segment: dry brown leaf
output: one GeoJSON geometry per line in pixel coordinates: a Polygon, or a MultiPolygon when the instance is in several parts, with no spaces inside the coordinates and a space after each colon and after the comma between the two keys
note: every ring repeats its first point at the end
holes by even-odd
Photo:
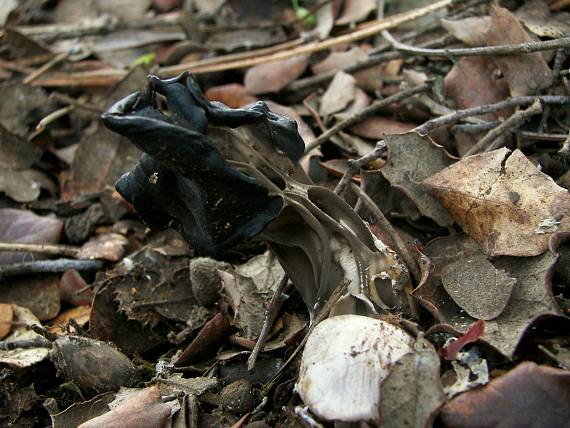
{"type": "Polygon", "coordinates": [[[356,114],[357,114],[371,103],[371,98],[360,88],[356,87],[355,89],[353,101],[349,105],[349,106],[340,112],[333,115],[335,120],[339,121],[343,121],[356,114]]]}
{"type": "Polygon", "coordinates": [[[526,361],[504,375],[495,379],[489,384],[479,389],[463,393],[449,402],[442,408],[441,416],[444,426],[461,428],[492,427],[514,428],[519,427],[566,427],[570,418],[570,372],[546,366],[540,366],[532,362],[526,361]]]}
{"type": "Polygon", "coordinates": [[[248,93],[255,95],[279,91],[303,74],[308,64],[309,55],[298,55],[283,60],[266,63],[255,66],[247,70],[244,79],[244,85],[248,93]]]}
{"type": "Polygon", "coordinates": [[[61,336],[68,334],[68,333],[64,327],[73,319],[79,326],[83,327],[89,322],[90,312],[90,306],[86,305],[78,306],[62,312],[55,318],[50,322],[51,326],[47,329],[50,333],[61,336]]]}
{"type": "MultiPolygon", "coordinates": [[[[493,57],[493,60],[501,70],[509,85],[512,96],[522,96],[535,94],[551,85],[553,75],[540,52],[502,56],[493,57]]],[[[491,25],[485,36],[486,41],[489,46],[508,44],[519,44],[533,41],[513,14],[504,8],[491,5],[491,25]]]]}
{"type": "Polygon", "coordinates": [[[423,137],[413,131],[405,134],[385,135],[385,140],[390,152],[390,157],[387,163],[380,171],[385,178],[395,187],[403,192],[412,200],[423,215],[431,218],[441,226],[449,226],[453,223],[453,219],[441,204],[427,193],[421,183],[424,179],[433,175],[447,167],[452,163],[452,159],[442,147],[437,145],[428,137],[423,137]]]}
{"type": "Polygon", "coordinates": [[[551,14],[550,10],[546,2],[539,0],[529,0],[516,10],[515,15],[525,26],[529,30],[537,36],[555,38],[565,37],[570,31],[570,14],[567,12],[562,12],[551,14]]]}
{"type": "Polygon", "coordinates": [[[342,14],[336,21],[336,25],[344,25],[362,21],[369,16],[372,11],[376,10],[378,6],[377,0],[345,0],[342,14]]]}
{"type": "Polygon", "coordinates": [[[14,313],[13,318],[14,324],[11,332],[8,336],[4,338],[3,343],[7,343],[21,341],[27,341],[39,343],[37,347],[32,346],[24,348],[18,348],[12,350],[0,349],[0,364],[5,365],[14,370],[32,367],[49,356],[49,343],[40,335],[32,330],[29,326],[36,326],[41,327],[40,321],[34,316],[30,310],[13,304],[13,309],[14,313]]]}
{"type": "Polygon", "coordinates": [[[346,51],[333,51],[322,61],[310,67],[314,74],[320,74],[332,71],[339,71],[344,69],[348,66],[358,61],[366,59],[367,55],[365,51],[358,47],[354,47],[346,51]]]}
{"type": "Polygon", "coordinates": [[[334,26],[334,19],[336,10],[334,2],[329,2],[329,3],[318,9],[315,14],[317,22],[317,26],[310,32],[310,34],[316,36],[319,40],[323,40],[327,38],[331,31],[334,26]]]}
{"type": "Polygon", "coordinates": [[[232,307],[234,315],[233,324],[240,329],[243,336],[250,339],[258,337],[264,321],[265,314],[275,288],[284,272],[278,260],[270,252],[266,252],[257,256],[231,270],[220,272],[220,276],[228,299],[228,304],[232,307]]]}
{"type": "Polygon", "coordinates": [[[359,136],[372,139],[383,139],[386,135],[393,134],[400,134],[407,133],[413,129],[418,125],[408,122],[404,122],[391,118],[379,116],[372,116],[358,123],[350,128],[350,131],[359,136]]]}
{"type": "MultiPolygon", "coordinates": [[[[39,216],[30,211],[6,208],[0,209],[0,240],[22,243],[53,244],[58,243],[61,237],[63,223],[58,219],[45,216],[39,216]]],[[[37,254],[33,256],[28,253],[4,253],[0,254],[0,265],[35,260],[39,259],[37,254]]]]}
{"type": "Polygon", "coordinates": [[[462,258],[456,262],[448,265],[443,269],[441,277],[443,285],[451,298],[472,317],[476,319],[490,320],[498,317],[505,308],[510,297],[512,289],[516,282],[516,279],[509,277],[504,271],[496,269],[490,261],[483,255],[475,255],[470,257],[462,258]]]}
{"type": "Polygon", "coordinates": [[[460,226],[481,245],[486,254],[493,256],[499,255],[530,256],[541,254],[548,249],[549,238],[554,232],[570,230],[570,196],[566,190],[560,187],[548,176],[540,172],[524,155],[520,150],[511,151],[506,148],[487,153],[468,157],[425,180],[424,183],[446,208],[460,226]]]}
{"type": "Polygon", "coordinates": [[[0,280],[0,302],[12,303],[28,309],[41,321],[52,319],[57,316],[61,308],[59,291],[58,286],[59,281],[57,275],[49,274],[38,274],[13,277],[0,280]]]}
{"type": "Polygon", "coordinates": [[[356,82],[355,78],[351,75],[342,71],[338,71],[335,75],[332,81],[326,91],[321,98],[319,112],[326,120],[331,114],[339,112],[346,108],[353,101],[355,96],[356,82]]]}
{"type": "MultiPolygon", "coordinates": [[[[558,262],[556,253],[547,252],[542,255],[528,258],[514,257],[501,257],[494,262],[495,267],[506,271],[507,275],[517,280],[506,307],[498,317],[485,323],[485,330],[481,339],[491,345],[508,358],[513,358],[518,345],[527,332],[538,322],[548,319],[562,321],[566,318],[560,317],[560,311],[552,296],[552,273],[558,262]]],[[[449,296],[441,283],[441,271],[450,263],[478,254],[480,250],[472,240],[460,235],[441,238],[433,241],[423,250],[434,265],[427,282],[413,291],[413,295],[442,325],[431,327],[436,331],[452,329],[459,334],[467,331],[476,320],[467,315],[449,296]]]]}
{"type": "Polygon", "coordinates": [[[209,88],[205,93],[206,97],[211,101],[219,101],[231,108],[238,108],[256,102],[257,98],[249,94],[243,85],[236,83],[231,83],[209,88]]]}
{"type": "Polygon", "coordinates": [[[109,233],[107,234],[98,235],[92,238],[80,248],[77,257],[81,259],[104,259],[115,263],[121,259],[128,244],[128,240],[122,235],[115,233],[109,233]]]}
{"type": "Polygon", "coordinates": [[[36,146],[25,139],[11,132],[0,124],[0,164],[2,167],[11,168],[19,170],[28,168],[41,157],[41,150],[36,146]]]}
{"type": "Polygon", "coordinates": [[[94,294],[92,289],[88,287],[86,282],[80,274],[76,270],[72,269],[65,272],[61,277],[59,281],[58,287],[61,299],[65,302],[74,306],[90,305],[93,299],[94,294]]]}
{"type": "MultiPolygon", "coordinates": [[[[444,79],[444,85],[446,96],[454,103],[457,108],[462,109],[499,102],[508,97],[509,93],[509,89],[505,80],[499,80],[493,77],[493,69],[495,68],[492,62],[486,57],[465,57],[456,62],[444,79]]],[[[500,117],[506,117],[512,113],[511,109],[479,116],[483,119],[491,121],[496,120],[500,117]]]]}
{"type": "Polygon", "coordinates": [[[466,44],[466,45],[476,47],[485,45],[485,35],[491,24],[491,18],[488,16],[480,16],[478,17],[472,17],[456,20],[441,19],[441,23],[443,28],[456,38],[466,44]]]}
{"type": "Polygon", "coordinates": [[[155,385],[136,392],[132,394],[112,410],[104,414],[79,425],[80,428],[94,428],[120,426],[126,428],[148,427],[163,428],[170,426],[169,422],[172,412],[171,406],[167,403],[162,402],[159,388],[155,385]]]}
{"type": "Polygon", "coordinates": [[[0,303],[0,340],[2,340],[10,333],[11,329],[11,325],[13,320],[14,314],[13,308],[11,304],[4,303],[0,303]]]}

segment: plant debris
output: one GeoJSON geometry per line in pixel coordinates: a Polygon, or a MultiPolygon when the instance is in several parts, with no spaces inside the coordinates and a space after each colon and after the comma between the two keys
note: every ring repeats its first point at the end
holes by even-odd
{"type": "Polygon", "coordinates": [[[381,2],[373,0],[194,1],[168,0],[5,0],[0,3],[0,88],[4,97],[0,110],[0,411],[1,426],[314,427],[353,426],[566,426],[569,418],[570,320],[570,55],[570,3],[565,0],[458,0],[381,2]]]}

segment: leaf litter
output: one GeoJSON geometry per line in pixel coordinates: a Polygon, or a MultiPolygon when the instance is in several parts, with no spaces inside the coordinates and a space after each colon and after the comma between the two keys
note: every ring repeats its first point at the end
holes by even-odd
{"type": "Polygon", "coordinates": [[[5,2],[0,7],[4,47],[0,54],[0,85],[4,96],[0,116],[0,344],[2,423],[7,425],[98,426],[332,426],[350,421],[371,426],[457,426],[541,424],[563,427],[568,418],[569,292],[568,95],[568,6],[563,2],[441,2],[311,1],[274,2],[86,1],[60,0],[56,2],[5,2]],[[373,324],[374,335],[360,336],[373,324]]]}

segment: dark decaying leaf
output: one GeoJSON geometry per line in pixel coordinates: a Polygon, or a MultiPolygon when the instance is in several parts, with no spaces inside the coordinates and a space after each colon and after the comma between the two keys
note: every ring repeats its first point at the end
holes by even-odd
{"type": "MultiPolygon", "coordinates": [[[[498,317],[485,323],[485,332],[480,338],[494,347],[507,357],[512,359],[520,341],[532,328],[536,323],[550,319],[560,321],[560,329],[565,325],[559,309],[552,296],[552,273],[558,260],[557,253],[548,252],[538,256],[525,258],[509,257],[501,257],[494,262],[494,267],[505,271],[509,277],[515,278],[516,282],[506,307],[498,317]]],[[[426,247],[425,254],[433,261],[434,269],[427,282],[414,290],[413,295],[440,323],[450,325],[457,333],[465,332],[476,320],[467,315],[449,296],[441,283],[441,272],[445,266],[453,262],[480,252],[474,242],[463,237],[450,237],[435,241],[433,245],[426,247]]]]}
{"type": "Polygon", "coordinates": [[[395,362],[388,375],[382,382],[380,388],[380,400],[378,420],[380,427],[423,427],[428,426],[435,416],[437,409],[446,401],[440,378],[440,362],[438,354],[430,343],[420,335],[414,345],[414,351],[403,356],[395,362]]]}
{"type": "Polygon", "coordinates": [[[512,428],[525,426],[530,427],[567,427],[570,419],[570,372],[546,366],[542,366],[526,361],[499,378],[494,379],[491,383],[484,387],[476,390],[465,392],[446,404],[442,409],[440,417],[444,425],[448,427],[467,428],[472,427],[497,427],[512,428]]]}
{"type": "Polygon", "coordinates": [[[76,427],[85,422],[96,417],[108,412],[109,410],[108,404],[112,402],[115,394],[112,391],[95,396],[90,400],[74,404],[63,411],[59,413],[50,415],[52,420],[53,428],[59,428],[76,427]]]}
{"type": "Polygon", "coordinates": [[[188,347],[187,347],[174,364],[179,367],[191,365],[198,362],[203,359],[214,356],[221,345],[225,340],[230,330],[230,325],[224,315],[218,313],[209,321],[205,325],[188,347]]]}
{"type": "Polygon", "coordinates": [[[473,318],[487,320],[495,318],[504,310],[511,295],[512,289],[517,280],[510,277],[503,271],[497,269],[482,254],[461,259],[444,267],[441,275],[442,283],[450,297],[473,318]]]}
{"type": "Polygon", "coordinates": [[[99,393],[118,390],[122,386],[129,386],[136,382],[136,370],[129,358],[113,347],[104,342],[89,338],[74,336],[64,336],[57,339],[53,345],[52,357],[60,375],[73,382],[80,388],[85,391],[99,393]]]}
{"type": "Polygon", "coordinates": [[[426,178],[442,170],[452,164],[452,160],[442,147],[437,145],[428,137],[423,137],[414,132],[404,134],[386,135],[385,140],[390,152],[390,157],[387,163],[380,171],[385,178],[395,187],[401,190],[415,203],[422,214],[432,219],[441,226],[450,226],[454,221],[443,206],[426,192],[421,183],[426,178]]]}
{"type": "Polygon", "coordinates": [[[37,318],[42,321],[48,320],[56,317],[60,310],[60,296],[58,284],[59,282],[57,275],[48,274],[38,275],[28,275],[0,280],[0,302],[12,303],[30,309],[37,318]]]}

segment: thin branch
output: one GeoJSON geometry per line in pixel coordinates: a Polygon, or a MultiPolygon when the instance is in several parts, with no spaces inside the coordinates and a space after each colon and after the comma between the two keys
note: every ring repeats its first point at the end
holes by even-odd
{"type": "Polygon", "coordinates": [[[70,269],[74,269],[80,271],[94,271],[102,269],[104,265],[103,261],[95,260],[84,260],[62,259],[57,259],[55,260],[45,260],[30,262],[18,263],[10,265],[0,266],[0,279],[6,277],[37,273],[55,273],[64,272],[70,269]]]}
{"type": "Polygon", "coordinates": [[[265,313],[265,317],[261,332],[257,340],[253,350],[248,359],[248,372],[254,372],[256,362],[259,354],[263,348],[267,339],[267,338],[279,311],[280,304],[282,303],[282,294],[289,279],[287,275],[283,274],[277,286],[267,309],[265,313]]]}
{"type": "Polygon", "coordinates": [[[174,66],[161,68],[158,74],[167,76],[178,74],[183,71],[191,71],[195,73],[199,73],[217,71],[222,71],[231,69],[242,68],[285,59],[302,54],[307,54],[329,49],[341,45],[347,44],[373,36],[386,29],[392,28],[430,14],[451,4],[453,0],[441,0],[432,4],[382,19],[373,24],[347,34],[331,38],[321,41],[317,41],[303,45],[297,48],[279,52],[271,55],[260,56],[254,57],[248,60],[240,61],[225,62],[215,67],[202,68],[199,62],[193,62],[181,64],[174,66]]]}
{"type": "MultiPolygon", "coordinates": [[[[235,61],[228,60],[227,56],[221,56],[215,61],[222,61],[216,64],[205,64],[201,61],[196,61],[160,68],[157,73],[160,77],[167,77],[176,75],[184,71],[191,71],[195,74],[244,68],[281,60],[304,54],[308,54],[325,50],[341,45],[346,45],[375,35],[386,29],[393,28],[432,13],[453,4],[453,0],[441,0],[432,4],[409,11],[388,17],[365,27],[337,37],[332,37],[322,41],[315,41],[293,48],[288,47],[274,53],[266,55],[261,55],[256,51],[251,51],[252,57],[235,61]]],[[[117,82],[127,74],[125,70],[106,69],[86,72],[68,73],[58,73],[35,81],[32,85],[43,86],[55,86],[108,85],[117,82]]],[[[296,40],[305,41],[301,38],[296,40]]],[[[294,40],[288,43],[297,42],[294,40]]]]}
{"type": "Polygon", "coordinates": [[[410,252],[402,239],[396,230],[386,218],[382,212],[370,197],[359,187],[352,183],[351,190],[362,200],[365,207],[370,211],[379,224],[389,235],[396,248],[395,247],[396,252],[400,255],[410,270],[416,282],[419,282],[421,278],[421,274],[416,260],[410,252]]]}
{"type": "MultiPolygon", "coordinates": [[[[377,49],[369,54],[369,57],[353,63],[341,70],[347,73],[354,73],[377,65],[391,60],[404,58],[404,55],[400,52],[396,51],[381,53],[377,49]]],[[[304,90],[309,87],[315,86],[326,83],[332,79],[338,70],[333,70],[313,76],[296,80],[286,87],[289,92],[304,90]]],[[[434,47],[441,46],[447,39],[438,39],[425,43],[424,47],[434,47]]]]}
{"type": "Polygon", "coordinates": [[[469,117],[482,115],[499,111],[504,109],[532,104],[537,98],[544,104],[563,105],[570,104],[570,96],[563,96],[543,95],[541,96],[525,96],[510,98],[497,103],[478,106],[461,110],[457,110],[452,113],[436,118],[432,119],[417,127],[413,130],[421,135],[425,135],[430,131],[439,127],[452,124],[469,117]]]}
{"type": "Polygon", "coordinates": [[[60,53],[56,55],[43,65],[35,70],[26,77],[23,81],[24,84],[29,84],[36,80],[41,76],[46,73],[51,69],[61,62],[65,60],[69,55],[66,51],[65,53],[60,53]]]}
{"type": "Polygon", "coordinates": [[[48,255],[54,255],[70,257],[77,257],[81,248],[77,247],[65,245],[47,244],[17,243],[19,242],[0,242],[0,252],[4,251],[7,252],[27,252],[48,255]]]}
{"type": "Polygon", "coordinates": [[[452,58],[455,57],[478,56],[495,56],[510,55],[522,53],[524,54],[541,51],[566,48],[570,47],[570,37],[566,37],[547,41],[520,43],[522,44],[502,45],[481,47],[465,48],[443,49],[430,49],[414,47],[397,41],[387,30],[382,30],[383,37],[391,44],[393,48],[407,55],[416,56],[431,56],[452,58]]]}
{"type": "Polygon", "coordinates": [[[491,130],[464,154],[464,157],[476,154],[482,150],[489,151],[499,147],[504,142],[503,134],[510,130],[511,131],[516,129],[519,127],[533,116],[542,112],[542,106],[538,98],[531,106],[524,110],[521,110],[513,114],[507,119],[491,130]]]}
{"type": "Polygon", "coordinates": [[[378,100],[354,115],[336,124],[327,131],[306,146],[305,154],[309,153],[310,151],[328,141],[330,138],[346,128],[351,126],[359,122],[388,106],[430,89],[431,84],[427,83],[415,87],[403,90],[384,99],[378,100]]]}

